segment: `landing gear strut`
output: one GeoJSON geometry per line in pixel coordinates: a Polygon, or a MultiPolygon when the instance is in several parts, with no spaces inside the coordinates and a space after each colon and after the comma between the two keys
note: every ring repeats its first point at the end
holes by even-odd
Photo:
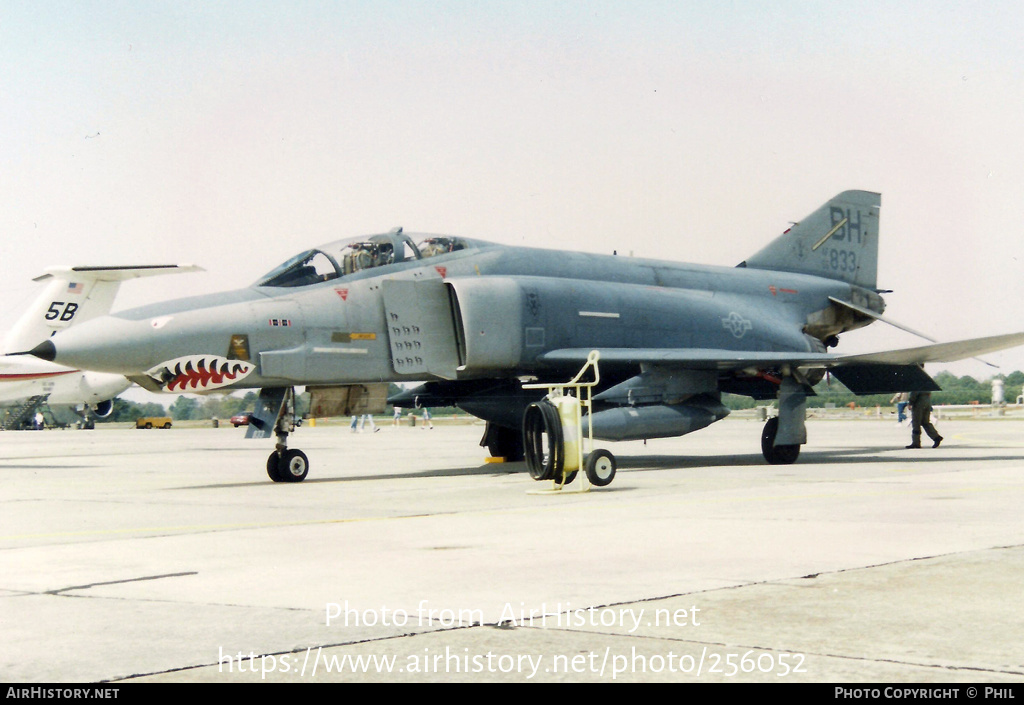
{"type": "Polygon", "coordinates": [[[791,464],[796,461],[801,449],[801,445],[807,443],[807,434],[805,425],[807,392],[804,384],[792,374],[786,374],[781,381],[779,393],[779,415],[768,420],[763,429],[761,441],[762,452],[766,460],[773,465],[791,464]]]}

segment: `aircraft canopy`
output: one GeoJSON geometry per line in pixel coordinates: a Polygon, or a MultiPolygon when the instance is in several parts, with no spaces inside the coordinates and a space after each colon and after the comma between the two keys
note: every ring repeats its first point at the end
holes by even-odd
{"type": "Polygon", "coordinates": [[[409,236],[403,233],[400,227],[388,233],[366,237],[344,239],[302,252],[278,266],[259,280],[256,286],[279,287],[300,287],[340,278],[363,270],[436,256],[463,249],[468,245],[462,238],[442,237],[428,237],[417,246],[409,236]]]}

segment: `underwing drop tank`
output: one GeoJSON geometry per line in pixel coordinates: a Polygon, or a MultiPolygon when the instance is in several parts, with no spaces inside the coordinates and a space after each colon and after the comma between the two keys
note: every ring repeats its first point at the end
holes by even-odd
{"type": "Polygon", "coordinates": [[[607,441],[627,441],[680,436],[704,428],[728,415],[730,411],[720,403],[709,399],[700,403],[691,403],[680,405],[658,405],[618,407],[597,412],[592,415],[593,434],[596,439],[607,441]]]}

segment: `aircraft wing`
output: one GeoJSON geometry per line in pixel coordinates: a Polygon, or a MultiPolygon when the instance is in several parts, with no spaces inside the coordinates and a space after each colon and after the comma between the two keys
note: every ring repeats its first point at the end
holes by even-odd
{"type": "MultiPolygon", "coordinates": [[[[728,371],[747,368],[776,367],[786,364],[802,367],[813,366],[828,366],[835,363],[838,356],[826,353],[751,352],[704,348],[684,348],[668,349],[648,348],[640,349],[618,348],[599,348],[600,357],[599,364],[617,366],[643,364],[672,366],[692,369],[728,371]]],[[[578,348],[556,350],[543,354],[540,358],[543,362],[585,364],[590,349],[578,348]]]]}
{"type": "MultiPolygon", "coordinates": [[[[953,362],[1018,346],[1024,345],[1024,332],[873,353],[846,355],[828,353],[764,352],[695,348],[669,349],[646,348],[642,349],[614,348],[600,349],[600,364],[622,365],[642,363],[696,369],[727,371],[787,365],[800,368],[820,368],[831,369],[845,366],[888,365],[904,366],[936,362],[953,362]]],[[[550,351],[540,357],[544,362],[585,364],[590,350],[579,348],[550,351]]]]}

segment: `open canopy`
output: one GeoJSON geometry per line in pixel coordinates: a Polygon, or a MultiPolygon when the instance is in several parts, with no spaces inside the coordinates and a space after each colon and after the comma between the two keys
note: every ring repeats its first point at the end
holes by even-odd
{"type": "Polygon", "coordinates": [[[398,227],[388,233],[366,237],[344,239],[305,251],[291,258],[260,278],[256,286],[277,287],[300,287],[340,278],[363,270],[430,257],[465,249],[468,243],[460,238],[431,236],[417,244],[398,227]]]}

